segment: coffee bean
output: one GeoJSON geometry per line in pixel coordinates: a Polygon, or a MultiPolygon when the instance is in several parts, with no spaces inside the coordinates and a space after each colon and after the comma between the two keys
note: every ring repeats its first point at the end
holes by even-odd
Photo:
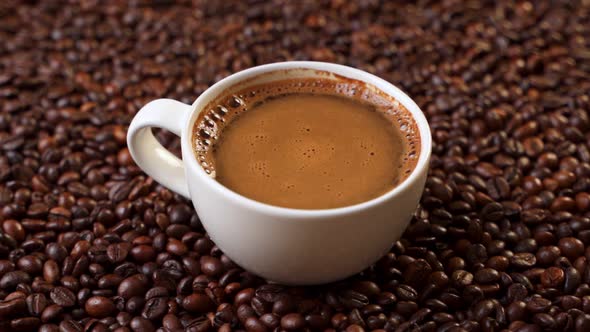
{"type": "Polygon", "coordinates": [[[399,313],[403,316],[408,316],[414,313],[418,310],[418,306],[416,302],[412,301],[398,301],[395,308],[395,311],[399,313]]]}
{"type": "Polygon", "coordinates": [[[458,287],[464,287],[470,285],[472,282],[474,277],[473,274],[469,273],[468,271],[462,270],[456,270],[458,271],[454,271],[451,277],[452,283],[458,287]]]}
{"type": "Polygon", "coordinates": [[[24,298],[16,298],[12,299],[6,299],[0,302],[0,317],[10,317],[16,315],[23,312],[26,308],[26,303],[24,298]]]}
{"type": "Polygon", "coordinates": [[[433,195],[442,201],[447,203],[452,200],[453,192],[451,187],[446,184],[438,178],[432,176],[428,182],[429,187],[433,195]]]}
{"type": "Polygon", "coordinates": [[[243,304],[250,303],[254,295],[255,291],[253,288],[248,288],[242,290],[235,295],[234,300],[234,306],[238,307],[243,304]]]}
{"type": "Polygon", "coordinates": [[[19,318],[13,319],[10,323],[10,327],[15,330],[18,331],[36,331],[37,329],[41,324],[41,322],[39,318],[35,317],[22,317],[24,318],[19,318]]]}
{"type": "Polygon", "coordinates": [[[281,327],[286,330],[291,331],[301,330],[305,325],[305,321],[303,316],[301,314],[297,313],[292,313],[286,315],[282,317],[281,322],[281,327]]]}
{"type": "Polygon", "coordinates": [[[560,256],[561,252],[559,248],[555,246],[544,246],[546,247],[542,247],[537,251],[536,256],[537,262],[543,265],[550,265],[554,263],[556,259],[560,256]]]}
{"type": "Polygon", "coordinates": [[[486,221],[496,222],[497,221],[501,220],[504,216],[504,207],[500,204],[495,202],[491,202],[487,204],[486,204],[482,210],[481,215],[482,219],[486,221]]]}
{"type": "Polygon", "coordinates": [[[503,256],[492,256],[494,257],[490,257],[486,263],[486,265],[490,268],[494,269],[497,271],[502,271],[506,270],[509,266],[509,259],[503,256]]]}
{"type": "Polygon", "coordinates": [[[9,220],[5,220],[2,224],[2,228],[6,233],[17,241],[22,241],[25,239],[26,233],[21,224],[17,221],[12,219],[7,219],[9,220]]]}
{"type": "Polygon", "coordinates": [[[53,320],[57,318],[62,312],[64,308],[56,304],[49,304],[43,311],[41,315],[41,321],[45,323],[53,320]]]}
{"type": "Polygon", "coordinates": [[[518,268],[529,268],[535,265],[536,261],[536,256],[530,253],[518,253],[513,255],[510,259],[510,264],[518,268]]]}
{"type": "Polygon", "coordinates": [[[181,322],[177,316],[173,314],[166,314],[162,320],[162,324],[165,329],[173,331],[182,329],[182,325],[181,322]]]}
{"type": "Polygon", "coordinates": [[[70,320],[65,320],[60,323],[59,326],[59,330],[65,332],[79,332],[83,331],[83,326],[79,323],[73,320],[69,319],[70,320]]]}
{"type": "Polygon", "coordinates": [[[247,331],[258,332],[268,331],[267,327],[264,325],[262,323],[258,318],[252,317],[248,317],[250,318],[247,318],[244,324],[244,328],[245,327],[247,331]]]}
{"type": "Polygon", "coordinates": [[[380,292],[380,288],[379,287],[375,282],[371,281],[358,281],[360,282],[356,282],[353,286],[354,290],[370,298],[377,296],[380,292]]]}
{"type": "Polygon", "coordinates": [[[507,292],[507,296],[510,301],[518,300],[522,300],[525,299],[528,294],[528,292],[527,288],[524,284],[518,283],[516,283],[509,286],[507,292]]]}
{"type": "Polygon", "coordinates": [[[479,283],[490,283],[498,281],[500,279],[500,275],[498,271],[491,268],[486,268],[479,270],[475,273],[474,278],[475,281],[479,283]]]}
{"type": "Polygon", "coordinates": [[[131,329],[135,332],[141,332],[139,331],[146,332],[152,332],[156,331],[156,330],[152,323],[147,319],[137,316],[139,317],[135,317],[131,320],[130,325],[131,329]]]}
{"type": "Polygon", "coordinates": [[[114,263],[119,263],[124,261],[129,253],[130,247],[127,243],[115,243],[117,244],[112,244],[107,247],[107,255],[109,260],[114,263]]]}
{"type": "Polygon", "coordinates": [[[27,295],[26,301],[27,307],[30,314],[36,316],[40,316],[43,311],[47,307],[48,303],[47,299],[44,294],[40,293],[35,293],[28,296],[27,295]]]}
{"type": "Polygon", "coordinates": [[[590,315],[586,314],[580,314],[575,320],[575,331],[584,331],[590,327],[590,315]]]}
{"type": "Polygon", "coordinates": [[[564,271],[561,268],[555,267],[549,267],[542,273],[540,278],[542,284],[546,287],[558,288],[564,281],[565,275],[564,271]]]}
{"type": "Polygon", "coordinates": [[[432,271],[432,267],[430,265],[426,260],[422,259],[418,259],[408,266],[404,272],[404,281],[408,284],[414,286],[422,285],[425,281],[428,276],[432,271]]]}
{"type": "Polygon", "coordinates": [[[580,212],[585,212],[589,210],[590,210],[590,193],[584,192],[578,192],[575,197],[576,206],[580,212]]]}
{"type": "Polygon", "coordinates": [[[170,253],[180,256],[181,256],[187,253],[188,249],[181,241],[171,238],[166,245],[166,250],[170,253]]]}
{"type": "Polygon", "coordinates": [[[350,309],[356,308],[360,308],[368,304],[370,300],[366,296],[358,292],[351,290],[346,290],[338,294],[338,300],[346,307],[350,309]]]}
{"type": "Polygon", "coordinates": [[[170,221],[174,224],[178,224],[190,222],[189,221],[193,213],[192,209],[185,204],[175,204],[170,210],[170,221]]]}
{"type": "Polygon", "coordinates": [[[119,284],[118,289],[118,295],[124,298],[124,299],[128,299],[134,296],[144,295],[147,290],[148,286],[148,280],[144,275],[140,274],[135,274],[125,279],[119,284]]]}
{"type": "Polygon", "coordinates": [[[564,291],[566,294],[570,294],[574,292],[582,282],[582,277],[578,270],[572,267],[568,267],[565,272],[564,291]]]}
{"type": "Polygon", "coordinates": [[[148,245],[143,244],[138,246],[133,247],[130,251],[130,253],[134,260],[135,260],[140,263],[144,263],[150,261],[154,259],[156,255],[154,248],[148,245]]]}
{"type": "Polygon", "coordinates": [[[400,285],[396,288],[395,293],[400,300],[408,301],[414,301],[418,299],[418,292],[413,288],[411,286],[402,284],[403,285],[400,285]]]}
{"type": "Polygon", "coordinates": [[[239,319],[243,324],[247,318],[250,317],[255,316],[256,314],[250,305],[246,304],[243,304],[238,307],[236,313],[239,319]]]}
{"type": "Polygon", "coordinates": [[[573,237],[566,237],[559,240],[559,247],[562,253],[569,258],[573,258],[574,259],[584,254],[584,244],[579,240],[573,237]]]}
{"type": "Polygon", "coordinates": [[[508,306],[506,310],[506,314],[508,318],[511,322],[523,320],[526,316],[526,303],[522,301],[516,301],[514,302],[513,302],[508,306]]]}
{"type": "Polygon", "coordinates": [[[148,319],[153,320],[158,319],[164,316],[168,309],[167,302],[165,297],[156,297],[154,298],[150,298],[145,305],[144,310],[143,308],[142,316],[148,319]]]}
{"type": "Polygon", "coordinates": [[[43,267],[43,263],[40,258],[31,255],[27,255],[18,259],[17,264],[16,264],[19,269],[29,274],[35,275],[41,272],[43,267]]]}
{"type": "MultiPolygon", "coordinates": [[[[280,317],[276,315],[272,314],[265,314],[260,317],[260,322],[269,329],[273,329],[277,328],[280,324],[280,317]]],[[[312,319],[313,323],[310,323],[309,318],[308,320],[306,316],[306,322],[311,326],[327,326],[327,321],[323,320],[323,317],[319,315],[313,317],[317,319],[317,321],[312,319]]]]}
{"type": "Polygon", "coordinates": [[[267,302],[275,302],[284,295],[285,287],[280,285],[272,284],[266,284],[268,285],[263,285],[257,288],[255,292],[255,296],[267,302]]]}
{"type": "Polygon", "coordinates": [[[76,296],[72,291],[65,287],[58,286],[53,289],[50,293],[50,297],[53,302],[61,306],[66,307],[74,306],[76,302],[76,296]]]}
{"type": "Polygon", "coordinates": [[[5,289],[11,289],[15,288],[18,284],[23,283],[29,283],[31,279],[28,273],[21,271],[11,271],[4,274],[0,280],[0,288],[5,289]]]}
{"type": "Polygon", "coordinates": [[[278,315],[282,315],[295,311],[296,307],[296,304],[292,297],[286,295],[284,296],[283,296],[273,303],[272,311],[273,313],[278,315]]]}
{"type": "Polygon", "coordinates": [[[116,310],[115,305],[112,300],[102,296],[94,296],[87,299],[85,305],[85,309],[88,314],[93,317],[99,318],[103,318],[108,316],[116,310]]]}
{"type": "Polygon", "coordinates": [[[195,293],[188,296],[183,299],[182,305],[184,309],[190,312],[206,312],[212,309],[213,304],[211,300],[208,296],[204,294],[195,293]]]}
{"type": "Polygon", "coordinates": [[[220,275],[223,271],[223,266],[220,260],[217,258],[209,256],[204,256],[200,258],[201,270],[204,273],[209,276],[216,276],[220,275]]]}
{"type": "Polygon", "coordinates": [[[543,312],[549,309],[550,304],[551,306],[551,301],[541,297],[532,297],[526,304],[526,306],[527,310],[533,313],[538,313],[543,312]]]}
{"type": "Polygon", "coordinates": [[[363,332],[365,331],[360,325],[356,324],[352,324],[348,326],[345,331],[348,332],[363,332]]]}

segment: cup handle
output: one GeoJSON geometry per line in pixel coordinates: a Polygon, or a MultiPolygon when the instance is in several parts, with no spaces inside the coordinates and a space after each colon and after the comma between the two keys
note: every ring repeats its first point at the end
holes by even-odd
{"type": "Polygon", "coordinates": [[[154,136],[151,129],[153,127],[163,128],[181,137],[182,127],[191,109],[191,106],[172,99],[157,99],[146,104],[134,117],[129,127],[127,135],[127,142],[131,155],[138,166],[146,173],[161,184],[186,198],[190,198],[183,162],[159,143],[154,136]]]}

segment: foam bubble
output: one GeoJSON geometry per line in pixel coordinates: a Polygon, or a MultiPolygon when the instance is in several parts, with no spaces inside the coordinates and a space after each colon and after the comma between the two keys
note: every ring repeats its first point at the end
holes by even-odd
{"type": "Polygon", "coordinates": [[[230,111],[222,105],[217,105],[215,110],[216,110],[217,113],[223,116],[224,115],[225,115],[230,111]]]}
{"type": "Polygon", "coordinates": [[[233,108],[237,108],[243,105],[244,103],[244,102],[241,98],[236,95],[233,95],[229,98],[228,105],[233,108]]]}

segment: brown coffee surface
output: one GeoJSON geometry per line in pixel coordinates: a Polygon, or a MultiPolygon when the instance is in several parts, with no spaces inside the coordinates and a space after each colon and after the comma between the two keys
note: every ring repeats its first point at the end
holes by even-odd
{"type": "Polygon", "coordinates": [[[269,204],[284,207],[306,209],[321,209],[341,207],[360,203],[382,195],[404,180],[415,166],[419,153],[419,134],[413,119],[398,102],[357,81],[321,79],[317,80],[289,80],[239,91],[212,103],[196,122],[194,137],[196,154],[205,170],[226,187],[246,197],[269,204]]]}

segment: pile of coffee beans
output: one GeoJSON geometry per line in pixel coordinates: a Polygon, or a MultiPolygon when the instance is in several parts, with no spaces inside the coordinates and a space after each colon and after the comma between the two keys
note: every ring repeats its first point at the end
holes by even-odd
{"type": "MultiPolygon", "coordinates": [[[[590,331],[590,2],[586,0],[562,1],[206,1],[82,1],[64,5],[56,1],[33,2],[0,0],[0,309],[0,331],[241,331],[451,331],[590,331]],[[190,102],[214,82],[238,70],[269,62],[306,59],[336,62],[368,70],[405,89],[417,101],[429,119],[435,141],[428,185],[411,225],[387,255],[365,271],[345,281],[317,287],[285,287],[268,283],[236,266],[208,237],[190,203],[154,182],[135,166],[125,143],[126,129],[134,113],[151,98],[168,97],[190,102]]],[[[157,137],[174,151],[178,151],[178,139],[163,130],[157,137]]]]}

